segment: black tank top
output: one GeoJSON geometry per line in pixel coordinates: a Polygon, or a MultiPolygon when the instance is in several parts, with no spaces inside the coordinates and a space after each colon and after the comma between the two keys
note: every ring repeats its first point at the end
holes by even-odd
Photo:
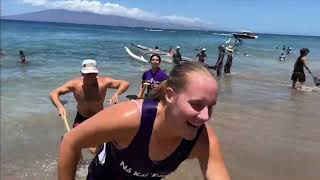
{"type": "Polygon", "coordinates": [[[182,139],[182,140],[176,150],[169,156],[165,159],[160,161],[152,161],[149,157],[149,144],[157,111],[158,100],[144,100],[143,102],[140,128],[128,147],[120,150],[111,142],[106,143],[103,150],[94,158],[90,165],[87,180],[103,180],[107,179],[114,180],[133,180],[160,179],[174,171],[179,165],[183,161],[187,158],[201,133],[204,127],[204,125],[199,129],[195,138],[191,140],[182,139]],[[104,156],[106,158],[100,158],[104,156]]]}
{"type": "Polygon", "coordinates": [[[301,56],[299,56],[295,63],[293,72],[299,72],[304,73],[304,63],[301,56]]]}

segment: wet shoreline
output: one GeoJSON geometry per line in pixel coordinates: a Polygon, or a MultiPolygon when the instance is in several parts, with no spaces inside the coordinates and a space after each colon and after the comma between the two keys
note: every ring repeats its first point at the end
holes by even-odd
{"type": "MultiPolygon", "coordinates": [[[[318,155],[320,131],[318,130],[320,113],[314,110],[318,103],[314,99],[320,99],[319,93],[304,93],[293,91],[291,95],[285,98],[279,99],[274,98],[267,101],[268,97],[258,97],[246,98],[247,95],[256,93],[242,91],[240,98],[238,93],[226,92],[225,86],[221,85],[219,101],[214,110],[214,119],[210,123],[218,134],[228,169],[232,178],[241,180],[254,179],[264,180],[274,179],[278,180],[287,179],[293,180],[306,179],[318,179],[319,175],[317,170],[320,165],[320,159],[318,155]]],[[[62,121],[57,117],[56,111],[50,113],[27,116],[24,120],[16,119],[1,122],[1,161],[2,179],[56,179],[57,175],[56,163],[57,163],[60,139],[65,130],[62,121]]],[[[166,179],[203,179],[196,160],[190,161],[188,160],[175,172],[166,179]]],[[[75,111],[69,113],[71,125],[75,111]]],[[[220,83],[225,82],[220,79],[220,83]]]]}

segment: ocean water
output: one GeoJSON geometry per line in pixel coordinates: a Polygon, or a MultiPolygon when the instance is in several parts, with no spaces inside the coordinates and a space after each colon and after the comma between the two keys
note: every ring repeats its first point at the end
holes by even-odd
{"type": "MultiPolygon", "coordinates": [[[[26,179],[26,174],[34,178],[55,179],[51,172],[56,162],[59,139],[65,129],[56,114],[56,110],[51,103],[48,97],[48,93],[72,78],[80,75],[80,66],[83,59],[90,58],[96,59],[100,70],[100,75],[110,76],[116,79],[125,79],[131,83],[131,88],[124,94],[137,94],[142,73],[149,68],[149,64],[140,63],[131,59],[123,48],[133,43],[153,47],[158,46],[162,50],[167,50],[171,46],[180,45],[182,55],[193,58],[197,53],[196,48],[205,47],[208,55],[207,64],[215,64],[217,57],[217,47],[230,38],[232,34],[219,32],[166,30],[159,32],[150,32],[140,28],[112,27],[87,25],[10,21],[1,20],[1,47],[6,53],[1,59],[1,167],[4,171],[2,178],[26,179]],[[19,50],[23,50],[29,63],[25,66],[19,63],[19,50]],[[44,167],[46,171],[40,175],[32,171],[38,165],[44,167]],[[48,162],[43,164],[35,162],[48,162]]],[[[298,179],[307,173],[308,179],[315,179],[320,176],[314,166],[320,167],[320,159],[318,154],[320,147],[319,143],[320,133],[316,128],[320,125],[320,113],[316,109],[319,104],[320,96],[320,90],[315,88],[312,92],[290,90],[291,82],[290,78],[294,63],[299,54],[299,49],[305,47],[310,48],[309,61],[309,66],[313,74],[320,76],[320,37],[312,36],[301,36],[258,34],[259,38],[255,40],[248,40],[242,45],[236,47],[239,53],[235,54],[230,76],[223,76],[219,79],[220,91],[219,101],[215,111],[215,119],[213,123],[219,135],[231,176],[237,179],[298,179]],[[284,62],[277,61],[283,45],[289,46],[293,49],[284,62]],[[274,167],[283,168],[282,172],[274,167]],[[301,165],[294,166],[294,162],[301,165]]],[[[66,95],[62,97],[65,102],[71,120],[75,112],[76,103],[72,95],[66,95]]],[[[310,75],[306,74],[307,79],[306,86],[313,87],[313,81],[310,75]]],[[[197,178],[182,173],[178,174],[172,178],[197,178]]],[[[163,64],[164,69],[170,70],[170,65],[163,64]]],[[[108,91],[107,98],[112,95],[108,91]]]]}
{"type": "MultiPolygon", "coordinates": [[[[193,58],[197,52],[195,48],[204,47],[208,48],[208,64],[215,63],[217,56],[217,46],[223,43],[231,36],[215,34],[211,32],[189,31],[176,31],[148,32],[141,28],[136,29],[131,28],[61,24],[9,21],[1,21],[1,48],[5,50],[6,54],[1,61],[1,99],[6,105],[2,110],[2,118],[13,115],[18,109],[20,114],[52,110],[51,105],[48,101],[47,94],[56,87],[63,84],[67,80],[79,75],[79,68],[82,60],[86,58],[92,58],[97,60],[102,75],[106,75],[121,79],[139,80],[141,72],[149,67],[147,64],[136,63],[129,58],[123,48],[131,43],[141,44],[151,47],[157,45],[162,49],[167,49],[171,46],[181,45],[182,55],[193,58]],[[23,50],[30,64],[23,66],[17,63],[19,59],[19,50],[23,50]],[[34,104],[32,110],[27,104],[34,104]],[[19,100],[19,106],[17,106],[16,100],[19,100]]],[[[261,34],[259,39],[246,41],[244,45],[237,48],[242,53],[248,53],[248,57],[236,54],[232,69],[240,77],[259,80],[266,80],[271,83],[288,83],[294,62],[298,55],[300,47],[308,47],[311,52],[309,57],[311,69],[319,74],[320,64],[320,37],[290,36],[268,35],[261,34]],[[282,44],[293,48],[293,52],[284,63],[279,63],[277,59],[282,50],[276,50],[275,46],[282,48],[282,44]]],[[[311,83],[310,76],[307,82],[311,83]]]]}

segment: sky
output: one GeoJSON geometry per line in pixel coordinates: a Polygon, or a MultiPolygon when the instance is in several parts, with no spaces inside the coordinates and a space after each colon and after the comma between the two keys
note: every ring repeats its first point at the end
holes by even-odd
{"type": "Polygon", "coordinates": [[[192,25],[199,25],[217,30],[235,31],[244,30],[248,30],[259,33],[293,34],[294,35],[311,35],[320,36],[320,25],[319,21],[320,13],[320,1],[314,0],[231,0],[227,1],[209,0],[1,0],[1,16],[13,15],[50,9],[63,9],[77,11],[86,11],[101,14],[108,14],[117,15],[139,19],[155,21],[170,22],[192,25]]]}

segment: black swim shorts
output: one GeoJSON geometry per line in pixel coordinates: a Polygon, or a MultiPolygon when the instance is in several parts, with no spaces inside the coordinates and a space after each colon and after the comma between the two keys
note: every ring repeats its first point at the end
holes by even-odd
{"type": "Polygon", "coordinates": [[[305,82],[305,74],[301,72],[293,72],[291,78],[292,82],[293,81],[305,82]]]}
{"type": "Polygon", "coordinates": [[[85,121],[85,120],[89,118],[82,116],[78,111],[74,120],[73,127],[73,128],[77,126],[81,123],[85,121]]]}

